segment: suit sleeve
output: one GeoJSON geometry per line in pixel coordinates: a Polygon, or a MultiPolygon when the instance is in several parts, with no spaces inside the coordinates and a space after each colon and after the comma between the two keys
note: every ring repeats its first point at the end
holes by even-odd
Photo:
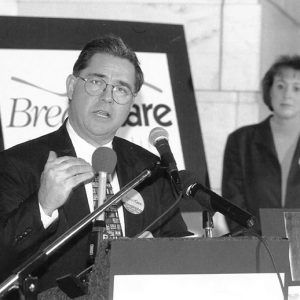
{"type": "Polygon", "coordinates": [[[35,180],[40,176],[32,175],[31,171],[27,168],[25,163],[15,158],[10,158],[8,155],[1,153],[0,158],[0,234],[3,244],[19,255],[33,254],[38,249],[45,237],[55,229],[56,224],[52,224],[48,229],[44,229],[41,219],[38,202],[37,192],[38,192],[39,181],[35,180]]]}
{"type": "MultiPolygon", "coordinates": [[[[225,148],[223,164],[222,187],[222,195],[227,199],[235,204],[241,208],[246,210],[246,205],[245,198],[242,161],[241,152],[242,151],[235,134],[229,135],[225,148]]],[[[233,221],[228,218],[226,218],[227,223],[229,227],[230,231],[241,228],[237,223],[233,221]]]]}

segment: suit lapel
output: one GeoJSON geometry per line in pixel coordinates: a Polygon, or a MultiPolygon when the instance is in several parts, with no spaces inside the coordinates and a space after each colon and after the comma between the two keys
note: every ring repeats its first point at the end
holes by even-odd
{"type": "MultiPolygon", "coordinates": [[[[263,122],[258,126],[260,126],[256,132],[255,139],[256,144],[260,147],[260,150],[265,150],[261,152],[265,155],[264,162],[266,163],[270,161],[270,158],[275,159],[269,165],[265,164],[264,166],[270,170],[275,166],[276,168],[273,174],[277,174],[279,177],[278,181],[281,182],[281,168],[276,151],[275,144],[272,133],[270,123],[270,117],[263,122]]],[[[295,196],[292,192],[295,186],[297,186],[298,179],[300,176],[299,160],[300,156],[300,137],[297,142],[296,148],[294,152],[287,180],[286,193],[286,202],[285,204],[288,208],[288,203],[292,201],[295,196]]],[[[275,205],[281,205],[280,198],[281,200],[281,185],[275,185],[273,188],[278,197],[277,201],[275,205]]]]}
{"type": "MultiPolygon", "coordinates": [[[[119,182],[120,189],[126,184],[133,179],[138,175],[138,171],[136,170],[135,165],[136,165],[133,160],[131,151],[128,147],[124,147],[121,140],[116,136],[113,141],[113,148],[117,155],[117,163],[116,170],[119,182]]],[[[129,212],[124,208],[125,231],[125,235],[132,238],[136,234],[143,230],[144,218],[144,213],[138,214],[133,214],[129,212]]]]}
{"type": "Polygon", "coordinates": [[[255,132],[254,139],[254,143],[258,145],[259,148],[263,148],[265,152],[266,151],[267,151],[267,155],[273,155],[271,156],[277,158],[277,157],[274,140],[273,137],[270,125],[270,120],[271,116],[266,119],[266,120],[259,124],[258,123],[257,129],[255,132]]]}
{"type": "Polygon", "coordinates": [[[290,192],[294,190],[298,185],[299,180],[300,176],[300,166],[299,168],[300,162],[300,138],[299,136],[297,143],[296,148],[294,152],[290,167],[290,169],[287,180],[286,193],[286,202],[285,204],[288,208],[288,203],[294,201],[295,194],[293,193],[292,192],[290,197],[290,192]]]}

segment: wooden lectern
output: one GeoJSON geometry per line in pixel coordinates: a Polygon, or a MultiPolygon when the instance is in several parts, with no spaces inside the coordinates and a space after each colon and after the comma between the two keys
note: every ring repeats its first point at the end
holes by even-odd
{"type": "MultiPolygon", "coordinates": [[[[161,274],[218,274],[241,273],[275,273],[270,257],[266,249],[260,240],[255,237],[221,237],[219,238],[170,238],[148,239],[127,239],[127,238],[105,242],[101,246],[101,252],[97,259],[95,266],[92,272],[88,295],[75,298],[77,299],[113,299],[114,275],[161,274]]],[[[279,272],[285,274],[285,292],[287,295],[287,287],[291,279],[290,273],[289,256],[289,244],[287,239],[275,238],[268,238],[266,241],[273,256],[279,272]]],[[[38,299],[69,299],[66,295],[57,288],[42,293],[38,299]]]]}

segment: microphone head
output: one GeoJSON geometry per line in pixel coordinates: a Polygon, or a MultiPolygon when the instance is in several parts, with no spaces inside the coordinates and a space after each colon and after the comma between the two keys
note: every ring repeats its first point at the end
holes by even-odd
{"type": "Polygon", "coordinates": [[[169,139],[169,135],[167,131],[164,128],[160,127],[156,127],[152,129],[149,135],[149,141],[151,145],[155,146],[155,145],[159,140],[164,139],[168,140],[169,139]]]}
{"type": "Polygon", "coordinates": [[[106,147],[98,147],[94,152],[92,156],[92,165],[96,173],[97,172],[104,172],[110,174],[112,174],[115,168],[117,160],[117,157],[115,151],[110,148],[106,147]]]}

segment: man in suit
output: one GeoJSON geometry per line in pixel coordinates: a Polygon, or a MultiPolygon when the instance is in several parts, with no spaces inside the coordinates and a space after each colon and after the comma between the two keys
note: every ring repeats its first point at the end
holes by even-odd
{"type": "MultiPolygon", "coordinates": [[[[135,54],[119,37],[106,36],[87,43],[74,65],[73,72],[67,79],[67,93],[70,101],[68,113],[69,117],[57,131],[13,147],[0,153],[0,235],[6,247],[14,249],[20,262],[57,239],[63,233],[93,210],[91,182],[95,175],[91,163],[92,153],[99,147],[106,146],[114,149],[117,156],[116,173],[113,180],[115,189],[120,188],[133,179],[143,170],[159,160],[157,156],[138,146],[114,135],[126,120],[135,98],[143,83],[143,74],[135,54]]],[[[120,207],[122,229],[126,237],[134,237],[159,216],[175,201],[168,177],[163,170],[158,170],[156,174],[145,181],[136,188],[140,203],[138,212],[120,207]]],[[[47,289],[55,285],[55,279],[68,273],[77,274],[86,268],[88,253],[88,236],[92,226],[88,226],[54,253],[45,264],[33,272],[38,275],[41,290],[47,289]]],[[[150,230],[154,237],[184,236],[189,234],[178,209],[174,209],[150,230]]]]}

